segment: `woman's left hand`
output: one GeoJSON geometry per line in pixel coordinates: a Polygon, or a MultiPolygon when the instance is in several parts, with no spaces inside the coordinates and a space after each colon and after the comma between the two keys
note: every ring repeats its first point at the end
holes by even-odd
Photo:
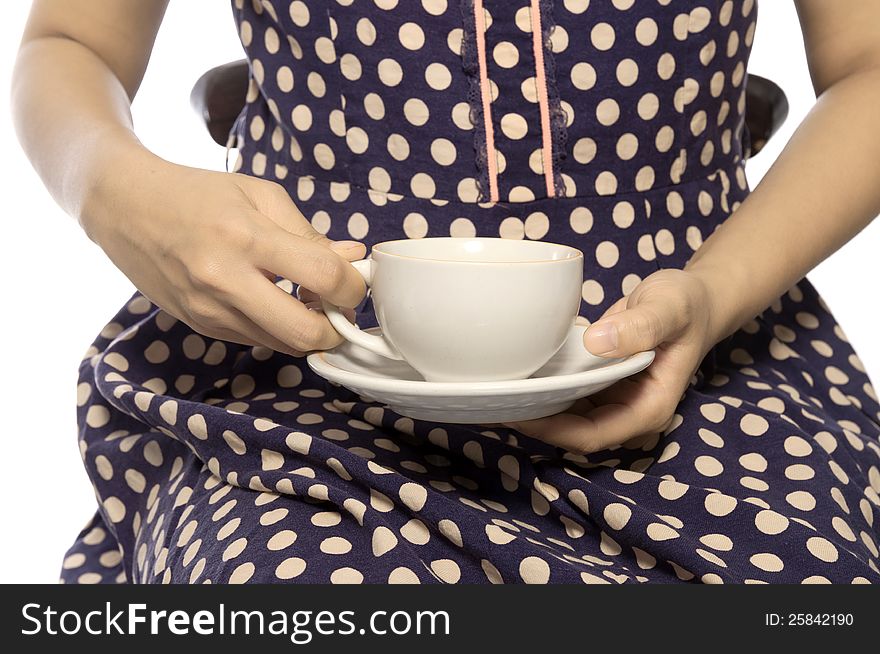
{"type": "Polygon", "coordinates": [[[605,357],[620,357],[651,349],[657,350],[655,360],[645,371],[620,381],[600,392],[578,402],[567,412],[544,418],[506,424],[522,433],[577,453],[589,453],[620,444],[635,437],[663,432],[671,423],[677,406],[703,358],[719,338],[712,326],[713,309],[712,298],[704,281],[692,273],[682,270],[670,269],[656,272],[640,283],[629,296],[622,298],[585,331],[584,345],[591,353],[605,357]]]}

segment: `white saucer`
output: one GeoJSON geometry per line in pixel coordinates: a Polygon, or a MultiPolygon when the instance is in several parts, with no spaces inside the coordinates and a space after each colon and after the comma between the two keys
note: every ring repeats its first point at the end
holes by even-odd
{"type": "MultiPolygon", "coordinates": [[[[556,414],[568,408],[578,399],[595,393],[623,378],[645,369],[654,359],[654,351],[643,352],[621,359],[608,359],[592,355],[584,348],[582,339],[586,326],[573,326],[566,341],[556,355],[530,378],[521,380],[484,382],[427,382],[405,362],[386,359],[347,341],[334,349],[309,355],[307,361],[312,370],[329,381],[342,385],[368,400],[387,404],[393,411],[410,418],[438,422],[466,424],[481,424],[527,420],[556,414]]],[[[364,331],[380,333],[379,327],[364,331]]]]}

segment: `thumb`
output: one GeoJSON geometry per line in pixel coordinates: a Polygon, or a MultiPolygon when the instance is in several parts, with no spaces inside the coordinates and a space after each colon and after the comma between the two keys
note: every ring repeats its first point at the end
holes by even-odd
{"type": "Polygon", "coordinates": [[[328,247],[349,262],[363,259],[366,253],[366,246],[361,242],[349,240],[337,241],[328,241],[327,242],[328,247]]]}
{"type": "Polygon", "coordinates": [[[605,316],[591,325],[584,334],[584,344],[587,350],[593,354],[606,357],[627,356],[639,352],[655,348],[676,333],[681,326],[681,316],[677,315],[671,302],[666,302],[661,297],[641,300],[619,312],[605,316]]]}
{"type": "Polygon", "coordinates": [[[307,220],[303,219],[302,224],[298,224],[296,228],[293,232],[296,236],[312,241],[328,248],[343,258],[348,261],[355,261],[363,258],[366,253],[366,247],[362,242],[351,240],[344,240],[336,241],[332,240],[324,234],[316,230],[307,220]]]}

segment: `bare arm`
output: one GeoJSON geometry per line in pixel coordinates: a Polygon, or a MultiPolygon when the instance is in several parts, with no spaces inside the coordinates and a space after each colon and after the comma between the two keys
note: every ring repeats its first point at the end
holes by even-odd
{"type": "Polygon", "coordinates": [[[332,346],[342,341],[323,314],[295,299],[271,282],[275,273],[342,306],[354,307],[365,292],[362,279],[346,261],[363,257],[363,245],[349,242],[333,243],[315,231],[278,184],[250,177],[184,167],[162,160],[141,145],[134,134],[129,105],[141,81],[168,0],[37,0],[33,5],[14,72],[12,100],[16,126],[22,145],[52,194],[145,296],[201,333],[226,340],[267,347],[295,355],[332,346]]]}
{"type": "Polygon", "coordinates": [[[714,333],[721,339],[770,304],[777,297],[866,226],[880,211],[880,11],[880,0],[797,0],[812,79],[817,95],[817,102],[758,186],[732,217],[707,240],[687,268],[705,279],[717,297],[714,333]]]}
{"type": "Polygon", "coordinates": [[[655,349],[657,358],[643,374],[620,382],[578,404],[571,412],[511,425],[524,433],[578,452],[589,452],[616,445],[639,435],[660,433],[672,424],[675,411],[695,371],[710,348],[767,307],[822,260],[855,235],[880,212],[880,14],[880,0],[799,0],[797,4],[818,101],[759,185],[726,222],[709,237],[683,270],[662,270],[647,277],[628,296],[618,301],[585,332],[585,345],[593,353],[611,357],[626,356],[642,350],[655,349]]]}
{"type": "Polygon", "coordinates": [[[122,149],[149,154],[138,145],[131,121],[130,104],[142,79],[168,0],[121,0],[114,2],[95,2],[88,0],[35,0],[24,34],[14,73],[12,95],[15,124],[22,144],[53,196],[66,211],[82,220],[82,208],[108,163],[122,149]]]}

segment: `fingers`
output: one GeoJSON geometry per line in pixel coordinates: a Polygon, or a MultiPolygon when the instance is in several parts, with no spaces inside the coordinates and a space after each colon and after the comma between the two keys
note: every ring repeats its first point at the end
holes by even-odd
{"type": "Polygon", "coordinates": [[[246,335],[250,339],[256,341],[256,344],[264,346],[277,352],[281,352],[296,357],[300,357],[304,356],[305,352],[294,348],[280,340],[274,337],[256,324],[245,315],[236,309],[230,309],[230,323],[235,330],[246,335]]]}
{"type": "Polygon", "coordinates": [[[608,425],[616,415],[618,423],[627,418],[625,405],[607,405],[593,410],[586,415],[563,413],[545,418],[517,423],[512,423],[508,425],[521,433],[575,453],[589,453],[604,449],[616,443],[609,431],[602,427],[608,425]]]}
{"type": "MultiPolygon", "coordinates": [[[[309,310],[323,311],[322,301],[319,295],[304,287],[300,286],[297,290],[297,297],[309,310]]],[[[356,313],[354,309],[348,308],[340,308],[341,313],[352,323],[356,322],[356,313]]]]}
{"type": "Polygon", "coordinates": [[[366,247],[362,242],[347,240],[342,241],[331,241],[328,246],[332,250],[341,256],[347,261],[351,262],[363,259],[366,254],[366,247]]]}
{"type": "Polygon", "coordinates": [[[303,356],[304,352],[293,348],[267,333],[234,307],[224,307],[218,304],[211,317],[196,317],[188,313],[180,317],[196,331],[205,336],[219,340],[251,346],[264,346],[276,351],[298,357],[303,356]]]}
{"type": "Polygon", "coordinates": [[[247,194],[255,209],[283,229],[291,234],[331,248],[350,261],[361,259],[365,254],[365,245],[356,241],[332,241],[322,234],[316,231],[306,217],[301,213],[289,194],[281,185],[263,180],[256,180],[252,178],[246,178],[237,181],[246,184],[256,184],[258,190],[247,194]]]}
{"type": "Polygon", "coordinates": [[[294,235],[270,223],[255,247],[254,257],[256,265],[304,286],[341,307],[355,307],[365,295],[365,284],[363,278],[348,262],[345,256],[340,255],[336,250],[340,249],[353,260],[363,253],[363,245],[334,244],[332,248],[323,243],[294,235]]]}
{"type": "MultiPolygon", "coordinates": [[[[318,301],[304,302],[302,303],[310,310],[319,312],[323,312],[322,302],[319,299],[318,301]]],[[[345,308],[341,308],[340,311],[350,322],[355,323],[356,321],[356,313],[354,309],[345,308]]]]}
{"type": "Polygon", "coordinates": [[[587,454],[618,445],[635,436],[645,433],[658,433],[664,430],[671,419],[672,413],[659,403],[646,398],[633,402],[602,404],[581,414],[563,413],[535,420],[507,424],[527,436],[533,437],[575,453],[587,454]]]}
{"type": "Polygon", "coordinates": [[[329,349],[339,344],[342,340],[322,312],[310,310],[300,302],[287,293],[259,275],[253,274],[241,280],[241,292],[235,300],[235,306],[257,326],[271,336],[294,350],[305,351],[329,349]]]}
{"type": "Polygon", "coordinates": [[[625,356],[655,348],[678,332],[686,323],[687,317],[677,303],[661,296],[654,296],[634,302],[630,300],[625,309],[614,305],[618,310],[614,312],[609,311],[599,320],[591,325],[584,334],[584,346],[593,354],[610,357],[625,356]]]}

